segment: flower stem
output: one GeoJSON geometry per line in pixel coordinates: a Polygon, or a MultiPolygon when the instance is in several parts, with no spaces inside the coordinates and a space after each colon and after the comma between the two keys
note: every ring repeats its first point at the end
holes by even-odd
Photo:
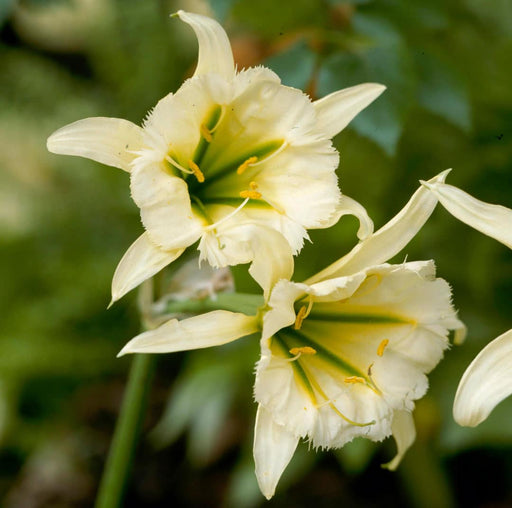
{"type": "Polygon", "coordinates": [[[136,354],[133,359],[121,409],[117,422],[114,435],[96,500],[95,508],[116,508],[120,506],[131,467],[140,430],[144,419],[148,396],[156,362],[156,355],[144,354],[136,354]]]}

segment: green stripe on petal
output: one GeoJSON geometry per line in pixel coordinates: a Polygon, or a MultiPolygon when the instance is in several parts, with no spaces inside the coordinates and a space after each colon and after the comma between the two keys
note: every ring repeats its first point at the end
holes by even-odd
{"type": "Polygon", "coordinates": [[[280,337],[286,336],[286,345],[290,341],[291,345],[289,349],[296,347],[302,347],[307,346],[312,348],[316,351],[315,358],[321,360],[325,361],[337,369],[346,373],[346,377],[355,376],[363,378],[369,385],[371,381],[367,374],[362,371],[323,346],[318,341],[314,340],[297,330],[288,328],[279,332],[280,337]]]}
{"type": "MultiPolygon", "coordinates": [[[[313,404],[317,405],[317,400],[315,392],[306,373],[298,361],[291,361],[290,363],[296,379],[298,383],[307,393],[313,404]]],[[[275,345],[288,360],[294,357],[290,352],[284,339],[280,333],[273,336],[270,340],[270,349],[272,350],[275,345]]],[[[275,356],[281,356],[280,354],[275,356]]]]}

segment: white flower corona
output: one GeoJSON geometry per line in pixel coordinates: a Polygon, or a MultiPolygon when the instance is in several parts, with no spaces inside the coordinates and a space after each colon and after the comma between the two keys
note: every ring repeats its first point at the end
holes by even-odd
{"type": "Polygon", "coordinates": [[[141,128],[126,120],[110,118],[87,118],[59,129],[48,139],[48,149],[55,153],[83,156],[130,172],[132,197],[139,207],[146,232],[131,246],[121,261],[113,280],[112,295],[115,300],[180,256],[184,249],[199,241],[200,257],[215,267],[251,262],[257,254],[251,246],[251,237],[255,234],[265,237],[269,228],[284,235],[294,255],[301,249],[308,229],[330,227],[345,213],[355,214],[361,222],[360,237],[368,236],[373,226],[363,207],[339,192],[335,171],[340,158],[330,139],[346,126],[353,117],[383,92],[384,85],[364,84],[336,92],[314,103],[301,91],[281,84],[278,76],[267,68],[259,67],[236,71],[227,34],[216,21],[200,15],[179,11],[176,15],[193,28],[199,43],[199,58],[194,76],[186,81],[177,92],[164,97],[149,114],[141,128]]]}
{"type": "MultiPolygon", "coordinates": [[[[411,413],[415,400],[424,395],[428,385],[426,374],[439,362],[448,343],[448,330],[456,330],[456,338],[464,329],[451,304],[450,288],[444,280],[435,278],[434,262],[430,261],[389,265],[384,262],[399,252],[421,228],[435,207],[438,199],[423,186],[390,222],[360,243],[344,257],[304,283],[289,282],[291,266],[284,264],[270,276],[263,277],[264,270],[255,262],[250,270],[268,295],[265,307],[255,316],[223,311],[215,311],[182,321],[172,320],[155,330],[143,333],[129,342],[120,353],[160,353],[219,345],[261,330],[261,357],[256,371],[255,397],[259,405],[255,429],[254,452],[257,479],[262,493],[268,498],[272,497],[281,474],[291,459],[300,438],[308,438],[315,447],[340,447],[358,435],[379,441],[392,434],[397,442],[398,454],[386,467],[394,469],[416,437],[411,413]]],[[[444,180],[446,172],[428,182],[433,184],[444,180]]]]}

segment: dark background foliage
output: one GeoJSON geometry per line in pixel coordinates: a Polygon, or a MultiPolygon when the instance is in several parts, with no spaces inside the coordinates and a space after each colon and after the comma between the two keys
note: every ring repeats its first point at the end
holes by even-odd
{"type": "MultiPolygon", "coordinates": [[[[47,154],[45,141],[52,130],[86,116],[118,116],[139,123],[152,106],[194,70],[197,48],[191,29],[167,16],[179,8],[209,13],[222,22],[230,36],[239,68],[263,63],[278,72],[285,84],[305,89],[313,98],[366,81],[383,82],[389,89],[334,140],[341,153],[340,182],[343,192],[363,203],[379,227],[402,207],[421,179],[427,179],[448,167],[454,168],[449,181],[484,200],[512,206],[512,3],[507,0],[280,0],[222,0],[177,2],[160,0],[3,0],[0,4],[0,304],[0,496],[7,508],[86,507],[92,504],[121,399],[130,359],[115,359],[116,352],[139,330],[134,294],[130,294],[108,311],[110,280],[118,259],[141,231],[137,208],[130,200],[126,173],[82,159],[47,154]]],[[[269,506],[503,507],[512,505],[512,401],[504,401],[478,429],[460,429],[451,418],[451,405],[459,378],[473,356],[490,340],[512,327],[512,256],[508,249],[464,226],[439,208],[400,259],[436,259],[439,274],[452,283],[455,303],[470,330],[466,344],[451,349],[431,377],[431,389],[415,410],[418,439],[395,474],[379,468],[394,454],[394,443],[353,442],[337,452],[317,452],[300,447],[269,506]]],[[[213,350],[160,357],[149,409],[125,507],[216,506],[249,508],[264,504],[255,484],[251,450],[255,406],[252,400],[253,366],[258,354],[257,340],[248,339],[213,350]]],[[[356,223],[348,217],[329,230],[314,231],[297,263],[295,280],[301,280],[342,255],[354,244],[356,223]]],[[[240,267],[234,270],[240,290],[255,290],[240,267]]]]}

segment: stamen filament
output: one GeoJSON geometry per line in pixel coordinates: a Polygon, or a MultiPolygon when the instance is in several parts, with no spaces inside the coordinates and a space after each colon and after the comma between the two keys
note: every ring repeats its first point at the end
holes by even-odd
{"type": "Polygon", "coordinates": [[[278,149],[271,153],[266,157],[260,160],[254,161],[256,162],[249,164],[252,166],[257,166],[265,162],[267,162],[279,154],[288,146],[288,142],[284,141],[280,147],[278,149]]]}
{"type": "Polygon", "coordinates": [[[205,227],[205,231],[208,231],[216,229],[216,227],[228,220],[238,213],[248,202],[250,198],[248,196],[236,209],[218,221],[217,222],[205,227]]]}
{"type": "Polygon", "coordinates": [[[164,159],[176,168],[181,171],[188,174],[193,174],[193,171],[185,168],[182,166],[171,157],[167,154],[164,159]]]}

